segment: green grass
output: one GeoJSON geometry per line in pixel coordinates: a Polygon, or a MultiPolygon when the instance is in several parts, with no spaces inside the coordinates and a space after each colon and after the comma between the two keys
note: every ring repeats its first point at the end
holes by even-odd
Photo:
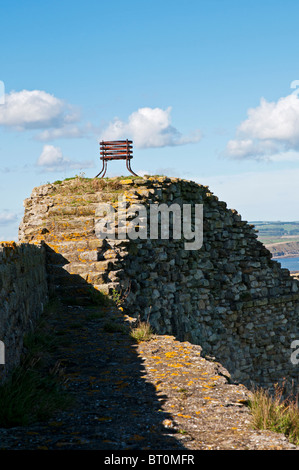
{"type": "Polygon", "coordinates": [[[91,178],[87,178],[80,175],[76,175],[76,176],[64,179],[65,180],[58,180],[53,183],[55,187],[51,192],[52,194],[69,195],[80,195],[93,194],[99,191],[104,192],[106,191],[111,192],[116,191],[122,189],[122,185],[119,183],[120,179],[111,179],[91,178]]]}
{"type": "Polygon", "coordinates": [[[89,290],[89,293],[91,301],[95,306],[109,306],[111,302],[109,296],[91,286],[89,290]]]}
{"type": "Polygon", "coordinates": [[[27,425],[47,419],[56,411],[67,407],[73,402],[73,398],[63,389],[63,378],[60,363],[53,363],[53,358],[51,361],[51,353],[57,345],[58,337],[53,330],[51,333],[47,327],[46,316],[56,313],[58,307],[56,303],[51,303],[47,308],[44,313],[43,317],[33,332],[27,334],[24,338],[24,342],[25,352],[21,361],[20,366],[16,367],[7,380],[0,387],[0,426],[8,428],[15,426],[22,426],[27,425]]]}
{"type": "Polygon", "coordinates": [[[55,411],[65,408],[71,401],[70,397],[62,391],[55,372],[45,375],[38,369],[33,361],[30,366],[17,368],[7,382],[0,387],[0,427],[9,427],[29,425],[35,422],[42,421],[52,416],[55,411]]]}
{"type": "Polygon", "coordinates": [[[299,412],[298,403],[293,399],[282,399],[282,388],[276,386],[275,392],[274,396],[270,395],[267,390],[258,389],[253,392],[253,398],[250,400],[249,405],[252,415],[252,424],[255,429],[268,430],[284,434],[290,442],[296,445],[299,445],[299,412]]]}
{"type": "Polygon", "coordinates": [[[125,333],[126,331],[125,326],[114,322],[112,321],[107,321],[103,326],[103,330],[108,333],[125,333]]]}
{"type": "Polygon", "coordinates": [[[258,238],[262,243],[267,244],[281,242],[285,242],[294,241],[298,240],[299,234],[299,222],[294,221],[286,222],[269,222],[257,221],[252,223],[258,231],[258,238]],[[294,238],[289,238],[291,236],[294,238]]]}
{"type": "Polygon", "coordinates": [[[295,236],[291,238],[283,237],[284,236],[281,237],[277,236],[277,237],[272,236],[272,237],[263,236],[259,236],[258,239],[261,242],[265,245],[280,243],[290,243],[297,242],[299,241],[299,237],[295,236]]]}
{"type": "Polygon", "coordinates": [[[112,291],[111,297],[111,301],[117,305],[117,306],[121,305],[122,301],[121,297],[121,293],[116,291],[114,288],[112,291]]]}
{"type": "Polygon", "coordinates": [[[27,355],[33,356],[40,355],[45,351],[49,352],[57,345],[56,337],[52,334],[40,331],[33,332],[28,333],[24,337],[23,344],[27,351],[27,355]]]}
{"type": "Polygon", "coordinates": [[[136,326],[131,328],[130,335],[133,340],[139,343],[139,342],[143,341],[147,341],[151,340],[154,333],[152,328],[149,322],[147,321],[139,321],[136,326]]]}
{"type": "Polygon", "coordinates": [[[99,310],[88,313],[87,318],[87,320],[94,320],[98,319],[103,318],[105,317],[106,313],[102,311],[97,311],[99,310]]]}

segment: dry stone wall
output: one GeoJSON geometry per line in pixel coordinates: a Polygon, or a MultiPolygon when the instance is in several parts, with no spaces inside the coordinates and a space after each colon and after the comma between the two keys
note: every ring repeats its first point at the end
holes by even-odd
{"type": "Polygon", "coordinates": [[[33,190],[31,197],[25,201],[25,213],[20,229],[20,241],[27,242],[44,240],[47,251],[47,266],[50,290],[70,301],[87,302],[92,288],[122,298],[125,311],[131,315],[150,322],[158,333],[175,335],[178,339],[187,340],[201,345],[204,354],[213,357],[228,369],[233,379],[247,385],[258,384],[270,388],[285,381],[289,390],[295,390],[298,384],[298,364],[291,361],[291,343],[299,338],[299,282],[291,277],[289,272],[271,259],[272,255],[258,240],[255,227],[242,220],[240,215],[211,193],[208,187],[176,178],[151,177],[146,178],[98,180],[78,179],[41,186],[33,190]],[[150,206],[163,203],[194,206],[198,204],[203,206],[203,244],[199,250],[185,250],[185,239],[150,239],[150,206]],[[147,237],[143,239],[118,239],[124,231],[116,216],[116,239],[99,240],[96,227],[101,219],[98,209],[102,203],[108,203],[120,211],[120,198],[125,196],[128,208],[141,203],[147,211],[141,222],[147,224],[147,237]]]}
{"type": "Polygon", "coordinates": [[[2,343],[4,355],[4,364],[0,364],[0,382],[2,382],[19,363],[23,348],[23,339],[25,334],[33,329],[37,320],[42,312],[47,301],[48,290],[45,263],[45,247],[39,244],[26,244],[11,242],[0,242],[0,339],[2,343]]]}

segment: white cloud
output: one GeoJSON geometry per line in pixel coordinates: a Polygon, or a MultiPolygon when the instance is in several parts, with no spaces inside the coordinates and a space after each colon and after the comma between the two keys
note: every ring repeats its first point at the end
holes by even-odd
{"type": "Polygon", "coordinates": [[[19,92],[12,92],[5,97],[5,103],[0,108],[0,125],[13,127],[18,130],[33,129],[39,129],[49,127],[58,127],[66,123],[72,122],[78,118],[78,113],[63,101],[43,91],[39,90],[27,91],[29,90],[23,90],[19,92]]]}
{"type": "Polygon", "coordinates": [[[94,136],[98,131],[98,129],[88,122],[88,123],[79,126],[75,124],[66,124],[61,127],[53,128],[49,128],[44,130],[35,136],[35,139],[39,141],[47,141],[47,142],[62,138],[69,139],[79,138],[86,137],[91,135],[94,136]]]}
{"type": "Polygon", "coordinates": [[[171,146],[181,145],[191,143],[198,142],[201,137],[200,131],[196,131],[189,136],[183,136],[176,128],[172,126],[170,117],[171,111],[170,107],[165,110],[158,108],[153,108],[145,107],[137,110],[130,115],[127,123],[117,118],[111,123],[108,126],[102,134],[100,139],[107,140],[112,140],[127,139],[133,140],[136,147],[143,148],[171,146]]]}
{"type": "Polygon", "coordinates": [[[54,165],[54,166],[58,165],[58,166],[62,164],[65,160],[63,157],[61,149],[59,147],[55,147],[52,145],[45,145],[41,154],[37,162],[37,165],[42,166],[50,166],[54,165]]]}
{"type": "Polygon", "coordinates": [[[51,172],[63,169],[77,169],[90,168],[94,166],[94,162],[90,161],[75,161],[68,158],[64,157],[62,151],[60,147],[56,147],[52,145],[44,145],[42,152],[38,159],[36,165],[42,168],[46,171],[51,172]]]}
{"type": "Polygon", "coordinates": [[[50,141],[62,138],[78,138],[83,137],[84,133],[84,131],[77,126],[62,126],[64,127],[53,129],[47,129],[43,131],[36,136],[36,140],[45,141],[50,141]]]}
{"type": "Polygon", "coordinates": [[[96,133],[99,130],[89,122],[84,124],[80,123],[80,111],[74,106],[42,90],[23,90],[18,92],[14,91],[6,95],[4,104],[0,106],[0,126],[8,127],[20,132],[28,130],[32,130],[39,131],[34,135],[35,140],[46,142],[64,138],[69,139],[86,137],[96,133]]]}
{"type": "Polygon", "coordinates": [[[10,224],[16,222],[17,218],[17,216],[15,213],[8,211],[4,211],[0,212],[0,225],[5,225],[10,224]]]}
{"type": "Polygon", "coordinates": [[[259,106],[248,110],[248,118],[240,124],[237,130],[236,138],[228,142],[226,150],[228,156],[235,158],[251,158],[259,160],[271,160],[275,161],[282,160],[287,161],[290,157],[290,161],[299,160],[299,99],[297,94],[292,94],[281,98],[276,102],[267,102],[263,97],[259,106]]]}

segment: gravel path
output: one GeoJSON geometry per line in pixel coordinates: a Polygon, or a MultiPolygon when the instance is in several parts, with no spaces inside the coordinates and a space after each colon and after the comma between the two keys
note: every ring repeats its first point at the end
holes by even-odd
{"type": "Polygon", "coordinates": [[[0,449],[44,450],[127,450],[177,450],[181,451],[206,450],[299,450],[282,435],[270,432],[253,430],[250,425],[250,412],[247,404],[251,393],[242,385],[230,384],[227,371],[219,364],[202,358],[200,346],[178,341],[172,336],[154,336],[149,342],[134,343],[129,335],[130,322],[119,310],[111,308],[72,307],[68,306],[49,318],[47,325],[48,330],[59,336],[60,340],[51,357],[52,362],[60,365],[64,381],[64,386],[76,399],[68,410],[58,412],[47,421],[26,426],[0,430],[0,449]]]}

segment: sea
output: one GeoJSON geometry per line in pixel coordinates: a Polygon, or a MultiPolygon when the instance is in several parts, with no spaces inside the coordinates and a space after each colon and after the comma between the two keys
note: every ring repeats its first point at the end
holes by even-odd
{"type": "Polygon", "coordinates": [[[299,271],[299,257],[286,257],[284,258],[271,258],[274,260],[280,263],[282,268],[286,268],[290,271],[299,271]]]}

